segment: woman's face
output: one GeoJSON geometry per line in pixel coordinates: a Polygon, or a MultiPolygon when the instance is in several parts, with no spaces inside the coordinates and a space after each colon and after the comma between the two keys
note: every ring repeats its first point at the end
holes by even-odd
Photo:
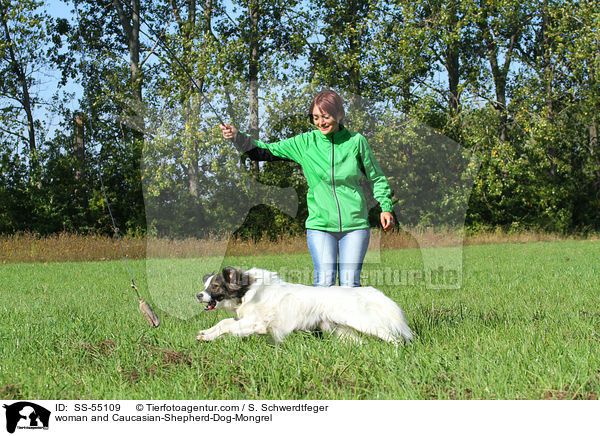
{"type": "Polygon", "coordinates": [[[313,109],[312,117],[314,125],[325,135],[339,131],[339,122],[331,115],[326,112],[320,110],[316,104],[313,109]]]}

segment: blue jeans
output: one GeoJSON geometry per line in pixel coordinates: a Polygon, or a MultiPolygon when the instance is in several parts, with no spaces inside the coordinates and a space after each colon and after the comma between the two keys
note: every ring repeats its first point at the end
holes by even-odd
{"type": "Polygon", "coordinates": [[[336,276],[339,270],[339,281],[341,286],[349,286],[353,287],[360,286],[360,277],[363,263],[370,239],[370,230],[366,228],[352,231],[340,232],[330,232],[307,229],[307,241],[314,267],[314,286],[333,286],[336,282],[336,276]]]}

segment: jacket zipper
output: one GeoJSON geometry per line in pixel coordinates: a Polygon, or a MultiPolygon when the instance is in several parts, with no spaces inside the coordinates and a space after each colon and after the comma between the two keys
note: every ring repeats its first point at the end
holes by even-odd
{"type": "Polygon", "coordinates": [[[342,226],[341,213],[338,199],[336,193],[336,189],[334,177],[334,138],[332,134],[331,139],[331,179],[333,195],[335,200],[336,205],[338,214],[339,232],[342,232],[342,226]]]}

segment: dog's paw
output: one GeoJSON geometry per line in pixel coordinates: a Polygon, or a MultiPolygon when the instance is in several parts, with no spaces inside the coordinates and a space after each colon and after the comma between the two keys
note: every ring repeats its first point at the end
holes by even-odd
{"type": "Polygon", "coordinates": [[[211,341],[215,339],[214,335],[211,335],[205,331],[201,331],[197,334],[196,339],[199,341],[211,341]]]}

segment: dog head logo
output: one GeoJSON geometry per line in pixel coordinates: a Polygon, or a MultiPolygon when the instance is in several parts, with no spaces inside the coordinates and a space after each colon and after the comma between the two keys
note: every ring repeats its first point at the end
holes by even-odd
{"type": "Polygon", "coordinates": [[[6,410],[6,426],[8,433],[14,433],[17,428],[36,429],[48,429],[51,412],[43,407],[30,402],[18,402],[11,405],[2,405],[6,410]]]}

